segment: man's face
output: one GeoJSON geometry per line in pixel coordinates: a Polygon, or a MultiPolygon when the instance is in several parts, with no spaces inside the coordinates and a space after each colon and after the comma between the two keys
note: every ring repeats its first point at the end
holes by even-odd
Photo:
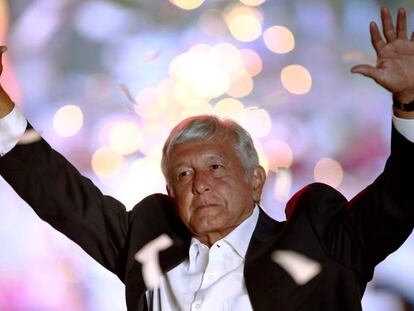
{"type": "Polygon", "coordinates": [[[247,181],[241,161],[235,149],[233,140],[220,135],[210,141],[181,143],[175,146],[170,154],[169,165],[169,179],[167,188],[170,195],[173,199],[179,216],[183,222],[196,237],[205,244],[210,245],[225,236],[251,214],[254,206],[254,201],[259,201],[265,178],[264,168],[258,167],[247,181]]]}

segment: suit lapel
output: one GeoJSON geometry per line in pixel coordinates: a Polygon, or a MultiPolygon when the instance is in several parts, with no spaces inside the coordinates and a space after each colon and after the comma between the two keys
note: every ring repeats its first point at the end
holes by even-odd
{"type": "MultiPolygon", "coordinates": [[[[164,274],[182,262],[188,255],[188,251],[191,239],[188,230],[182,225],[173,223],[172,227],[177,230],[172,230],[167,233],[173,241],[173,245],[170,247],[160,252],[158,257],[161,270],[163,274],[164,274]]],[[[126,282],[126,296],[128,310],[137,310],[142,311],[147,310],[145,295],[147,289],[142,274],[142,265],[138,261],[134,260],[132,266],[127,275],[126,282]]]]}
{"type": "Polygon", "coordinates": [[[285,222],[278,222],[272,219],[262,210],[260,210],[259,219],[248,248],[244,270],[246,287],[254,310],[297,310],[321,278],[319,274],[304,285],[298,285],[287,271],[272,260],[272,254],[275,250],[288,249],[285,247],[290,245],[284,238],[286,229],[285,222]]]}

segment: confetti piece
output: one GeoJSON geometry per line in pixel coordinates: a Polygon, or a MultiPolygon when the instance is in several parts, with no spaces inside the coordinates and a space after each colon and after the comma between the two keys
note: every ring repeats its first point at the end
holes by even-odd
{"type": "Polygon", "coordinates": [[[151,63],[157,60],[161,53],[161,49],[160,49],[158,50],[157,50],[153,52],[149,53],[145,55],[144,60],[147,63],[151,63]]]}
{"type": "Polygon", "coordinates": [[[121,89],[121,90],[126,97],[132,104],[136,105],[138,104],[132,95],[129,88],[126,84],[121,84],[119,85],[121,89]]]}
{"type": "Polygon", "coordinates": [[[34,130],[32,129],[30,129],[26,131],[20,139],[18,143],[20,145],[29,144],[34,143],[41,140],[41,136],[34,130]]]}
{"type": "Polygon", "coordinates": [[[143,278],[147,288],[150,289],[157,287],[159,284],[162,273],[160,268],[158,255],[160,251],[168,248],[174,244],[172,240],[167,234],[163,234],[147,244],[142,248],[135,254],[134,258],[142,264],[142,268],[143,278]]]}
{"type": "Polygon", "coordinates": [[[295,282],[299,285],[304,285],[320,273],[321,269],[321,265],[317,262],[299,253],[293,251],[287,250],[278,250],[273,252],[272,256],[272,260],[281,266],[285,270],[286,270],[295,282]]]}

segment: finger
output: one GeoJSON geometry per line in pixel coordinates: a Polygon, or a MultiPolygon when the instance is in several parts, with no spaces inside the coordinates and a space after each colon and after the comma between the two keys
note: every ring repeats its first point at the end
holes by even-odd
{"type": "Polygon", "coordinates": [[[371,22],[370,24],[370,28],[371,42],[377,54],[378,55],[380,51],[386,44],[386,43],[382,37],[379,30],[377,25],[375,22],[371,22]]]}
{"type": "Polygon", "coordinates": [[[392,42],[392,41],[396,40],[397,36],[393,25],[392,20],[391,14],[389,8],[385,6],[381,8],[381,17],[383,29],[383,33],[388,42],[392,42]]]}
{"type": "Polygon", "coordinates": [[[352,73],[358,73],[370,78],[374,79],[375,81],[379,83],[382,79],[382,75],[381,70],[373,66],[369,65],[358,65],[351,68],[351,70],[352,73]]]}
{"type": "Polygon", "coordinates": [[[398,11],[397,18],[397,37],[400,39],[407,40],[408,38],[407,32],[407,28],[406,13],[404,8],[400,8],[398,11]]]}

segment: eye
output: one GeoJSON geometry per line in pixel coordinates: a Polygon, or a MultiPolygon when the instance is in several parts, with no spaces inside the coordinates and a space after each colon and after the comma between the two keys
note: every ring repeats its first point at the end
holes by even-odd
{"type": "Polygon", "coordinates": [[[222,165],[218,164],[214,164],[209,167],[213,170],[217,170],[223,167],[222,165]]]}
{"type": "Polygon", "coordinates": [[[213,176],[220,176],[222,172],[224,167],[223,165],[218,163],[213,163],[215,164],[211,164],[209,167],[211,173],[215,175],[213,176]]]}
{"type": "Polygon", "coordinates": [[[183,180],[187,179],[192,176],[192,170],[185,170],[178,172],[178,174],[177,179],[179,180],[183,180]]]}

